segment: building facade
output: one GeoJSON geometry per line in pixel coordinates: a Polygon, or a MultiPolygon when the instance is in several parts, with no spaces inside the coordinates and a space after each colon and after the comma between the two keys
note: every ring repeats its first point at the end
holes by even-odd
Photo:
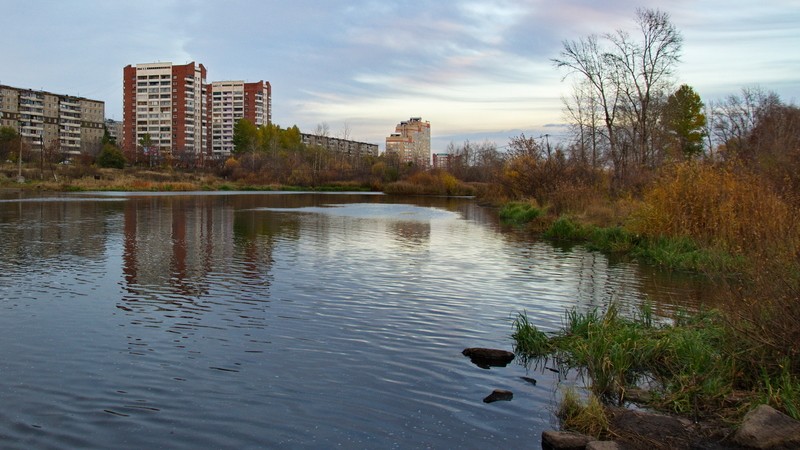
{"type": "Polygon", "coordinates": [[[120,148],[124,147],[123,138],[123,122],[110,119],[106,119],[104,123],[107,131],[108,131],[110,139],[116,143],[120,148]]]}
{"type": "Polygon", "coordinates": [[[24,143],[34,151],[46,150],[61,153],[66,159],[83,153],[96,154],[100,149],[103,136],[104,102],[85,98],[0,85],[0,126],[13,127],[20,135],[24,143]]]}
{"type": "Polygon", "coordinates": [[[430,137],[430,123],[418,117],[413,117],[406,121],[400,122],[396,127],[395,132],[386,138],[386,154],[397,154],[402,163],[410,163],[423,167],[427,167],[430,163],[431,156],[430,137]]]}
{"type": "Polygon", "coordinates": [[[166,61],[165,63],[152,63],[126,66],[123,70],[123,148],[129,156],[143,154],[147,157],[167,158],[165,157],[203,159],[208,153],[208,113],[206,77],[206,70],[203,65],[193,62],[183,65],[174,65],[166,61]],[[149,145],[145,149],[140,143],[149,135],[149,145]]]}
{"type": "Polygon", "coordinates": [[[330,151],[354,157],[371,156],[379,157],[379,145],[373,144],[319,135],[301,133],[301,138],[304,145],[311,146],[316,146],[324,148],[330,151]]]}
{"type": "Polygon", "coordinates": [[[219,81],[211,83],[208,102],[211,114],[210,129],[211,156],[218,159],[230,156],[234,149],[233,140],[234,125],[237,121],[244,118],[258,126],[271,124],[271,86],[269,82],[260,81],[252,83],[246,83],[242,81],[219,81]]]}

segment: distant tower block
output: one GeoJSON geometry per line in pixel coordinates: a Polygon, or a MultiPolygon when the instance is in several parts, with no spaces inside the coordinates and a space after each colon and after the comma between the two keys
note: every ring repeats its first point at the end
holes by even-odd
{"type": "Polygon", "coordinates": [[[429,167],[431,155],[430,136],[430,122],[424,121],[419,117],[413,117],[406,121],[400,122],[396,127],[395,132],[386,138],[386,154],[397,154],[402,163],[411,163],[423,167],[429,167]]]}

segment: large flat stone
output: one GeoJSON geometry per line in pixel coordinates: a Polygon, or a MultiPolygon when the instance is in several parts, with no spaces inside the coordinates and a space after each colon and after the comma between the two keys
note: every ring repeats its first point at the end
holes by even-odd
{"type": "Polygon", "coordinates": [[[797,421],[767,405],[761,405],[747,413],[742,424],[733,437],[732,442],[737,445],[757,449],[800,449],[800,422],[797,421]]]}
{"type": "Polygon", "coordinates": [[[563,431],[554,431],[544,431],[542,434],[542,448],[548,450],[584,450],[589,442],[595,441],[596,438],[579,433],[563,431]]]}

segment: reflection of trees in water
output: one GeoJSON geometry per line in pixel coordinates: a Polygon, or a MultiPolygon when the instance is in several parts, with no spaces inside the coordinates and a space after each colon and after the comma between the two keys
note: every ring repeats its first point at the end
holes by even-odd
{"type": "Polygon", "coordinates": [[[98,260],[104,253],[107,240],[106,217],[117,213],[121,207],[118,202],[78,201],[63,201],[55,198],[53,201],[25,201],[4,203],[0,209],[0,262],[6,261],[13,266],[19,265],[29,267],[33,264],[42,264],[42,270],[50,270],[49,264],[56,264],[60,267],[81,264],[74,259],[98,260]]]}
{"type": "Polygon", "coordinates": [[[513,268],[521,276],[551,289],[559,295],[568,294],[565,309],[574,307],[581,311],[587,311],[594,308],[605,309],[611,301],[616,301],[626,314],[635,313],[640,306],[647,302],[652,306],[654,315],[658,317],[672,317],[677,310],[693,310],[710,303],[714,286],[702,277],[662,271],[621,256],[607,255],[601,252],[586,250],[583,246],[571,243],[531,242],[532,235],[515,230],[501,232],[509,247],[515,249],[521,259],[528,261],[527,265],[513,268]]]}
{"type": "Polygon", "coordinates": [[[412,248],[426,246],[430,243],[431,230],[431,226],[429,222],[399,221],[391,221],[388,226],[389,232],[396,237],[397,242],[404,246],[412,248]]]}
{"type": "Polygon", "coordinates": [[[597,307],[604,308],[612,301],[628,299],[627,304],[620,305],[632,313],[645,302],[650,303],[656,316],[663,317],[672,317],[677,310],[690,310],[697,309],[707,300],[711,290],[710,283],[700,278],[661,271],[625,258],[608,256],[600,252],[586,250],[580,247],[572,246],[555,246],[559,251],[566,252],[574,262],[577,283],[578,307],[587,310],[597,307]]]}

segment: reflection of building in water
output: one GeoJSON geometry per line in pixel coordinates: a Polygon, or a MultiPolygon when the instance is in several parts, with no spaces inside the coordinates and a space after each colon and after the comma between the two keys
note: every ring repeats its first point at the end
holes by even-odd
{"type": "Polygon", "coordinates": [[[233,208],[217,207],[205,197],[177,198],[152,197],[154,198],[130,199],[126,204],[124,215],[124,242],[123,269],[128,286],[137,285],[159,286],[172,285],[180,294],[189,295],[198,294],[205,290],[204,278],[215,269],[216,263],[230,260],[233,252],[233,208]]]}
{"type": "Polygon", "coordinates": [[[116,208],[111,203],[88,201],[41,201],[29,202],[22,200],[16,208],[3,208],[3,222],[10,214],[16,214],[12,221],[22,223],[19,227],[3,229],[2,235],[4,251],[0,258],[19,261],[58,258],[68,255],[97,260],[104,254],[106,242],[105,214],[116,208]]]}

